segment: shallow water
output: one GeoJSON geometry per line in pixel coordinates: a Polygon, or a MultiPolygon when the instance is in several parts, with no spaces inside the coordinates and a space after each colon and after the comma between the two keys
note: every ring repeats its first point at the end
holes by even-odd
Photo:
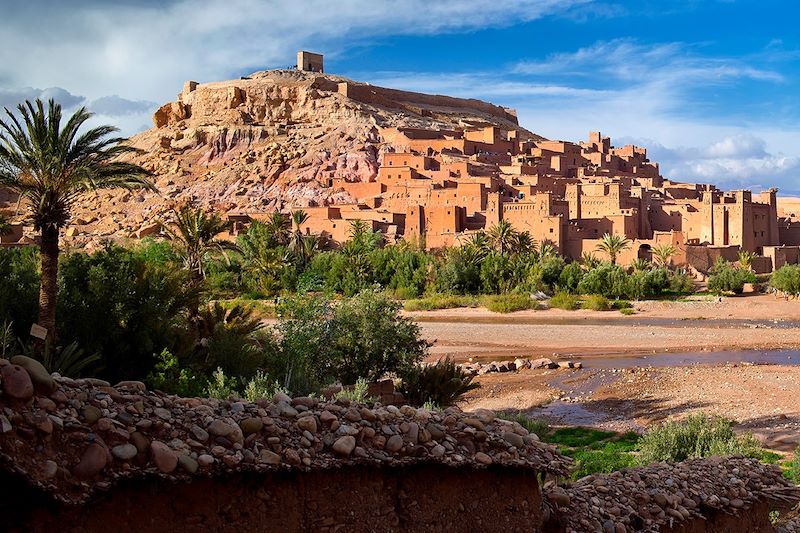
{"type": "Polygon", "coordinates": [[[663,352],[654,354],[638,355],[603,356],[589,356],[573,358],[582,362],[586,368],[605,369],[641,367],[651,367],[656,368],[689,366],[695,364],[715,364],[740,363],[793,365],[800,365],[800,349],[786,349],[782,350],[750,350],[676,353],[663,352]]]}

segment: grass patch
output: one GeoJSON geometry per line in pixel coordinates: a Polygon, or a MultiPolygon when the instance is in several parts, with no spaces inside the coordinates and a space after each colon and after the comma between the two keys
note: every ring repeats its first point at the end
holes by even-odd
{"type": "Polygon", "coordinates": [[[507,313],[529,309],[536,309],[539,303],[527,294],[513,293],[506,293],[508,294],[488,295],[481,298],[481,303],[490,311],[498,313],[507,313]]]}
{"type": "Polygon", "coordinates": [[[520,412],[508,411],[504,411],[496,413],[497,417],[502,419],[516,422],[530,432],[535,434],[540,437],[540,439],[550,431],[549,425],[545,421],[537,419],[531,418],[520,412]]]}
{"type": "Polygon", "coordinates": [[[583,298],[581,306],[582,308],[587,309],[598,311],[607,311],[611,309],[612,305],[608,298],[602,295],[588,295],[583,298]]]}
{"type": "Polygon", "coordinates": [[[580,302],[577,296],[564,292],[557,292],[549,299],[549,306],[552,308],[557,308],[565,310],[575,310],[579,308],[580,302]]]}
{"type": "Polygon", "coordinates": [[[630,301],[626,300],[614,300],[611,305],[612,309],[618,310],[627,309],[633,309],[633,305],[630,301]]]}
{"type": "Polygon", "coordinates": [[[800,485],[800,446],[795,452],[795,454],[792,460],[785,462],[782,466],[784,470],[784,475],[789,479],[795,483],[800,485]]]}
{"type": "Polygon", "coordinates": [[[624,308],[619,310],[621,314],[628,316],[633,315],[635,314],[635,310],[632,308],[624,308]]]}
{"type": "Polygon", "coordinates": [[[464,307],[477,307],[479,302],[477,298],[473,296],[439,294],[437,293],[420,298],[407,300],[403,301],[403,308],[407,311],[426,311],[464,307]]]}

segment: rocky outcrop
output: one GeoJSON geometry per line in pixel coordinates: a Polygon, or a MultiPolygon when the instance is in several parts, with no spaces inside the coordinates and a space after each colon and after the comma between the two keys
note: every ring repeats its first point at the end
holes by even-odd
{"type": "MultiPolygon", "coordinates": [[[[383,135],[384,129],[399,127],[449,129],[477,124],[492,124],[518,128],[515,116],[509,110],[480,101],[422,94],[375,87],[336,76],[292,70],[261,71],[237,80],[199,84],[188,81],[176,100],[159,108],[153,118],[155,127],[132,137],[130,143],[143,151],[132,159],[154,173],[158,192],[99,191],[83,198],[73,211],[73,218],[63,238],[71,244],[92,248],[103,240],[134,238],[149,232],[154,220],[165,217],[176,202],[189,201],[225,212],[267,213],[284,208],[317,206],[354,201],[343,190],[330,187],[331,180],[367,181],[376,177],[382,152],[395,150],[383,135]]],[[[0,208],[13,207],[16,198],[4,199],[0,190],[0,208]]],[[[522,137],[535,135],[520,129],[522,137]]],[[[35,235],[30,226],[28,236],[35,235]]]]}

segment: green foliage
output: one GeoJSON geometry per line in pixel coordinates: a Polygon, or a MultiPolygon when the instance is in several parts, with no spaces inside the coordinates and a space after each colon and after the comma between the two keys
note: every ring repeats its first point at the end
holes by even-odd
{"type": "Polygon", "coordinates": [[[405,311],[425,311],[464,307],[477,307],[478,301],[477,297],[435,293],[419,299],[406,300],[403,305],[405,311]]]}
{"type": "Polygon", "coordinates": [[[39,254],[37,249],[33,247],[21,247],[17,248],[0,248],[0,322],[7,322],[13,325],[13,331],[16,336],[23,338],[27,337],[31,324],[36,321],[38,309],[39,277],[39,254]]]}
{"type": "Polygon", "coordinates": [[[670,273],[668,290],[674,294],[684,295],[693,293],[695,290],[695,281],[683,270],[670,273]]]}
{"type": "Polygon", "coordinates": [[[226,400],[232,397],[238,397],[241,395],[236,391],[237,381],[233,376],[226,376],[221,368],[218,368],[212,373],[211,377],[206,386],[205,395],[211,398],[226,400]]]}
{"type": "Polygon", "coordinates": [[[631,315],[635,314],[635,310],[632,308],[623,308],[619,310],[621,314],[626,315],[631,315]]]}
{"type": "Polygon", "coordinates": [[[110,381],[129,379],[143,379],[155,365],[154,356],[165,348],[177,354],[188,349],[192,342],[188,326],[187,311],[197,302],[197,291],[190,287],[188,272],[170,266],[149,263],[139,252],[114,245],[108,246],[90,255],[79,253],[70,254],[62,259],[58,304],[62,342],[77,342],[87,353],[102,353],[102,370],[99,375],[110,381]]]}
{"type": "Polygon", "coordinates": [[[369,384],[365,378],[358,378],[352,386],[348,387],[344,387],[339,392],[335,394],[335,399],[345,398],[346,399],[353,403],[363,404],[368,403],[374,403],[375,399],[368,396],[368,390],[369,384]]]}
{"type": "Polygon", "coordinates": [[[603,252],[608,256],[609,260],[612,264],[616,264],[616,258],[618,254],[627,249],[630,248],[631,242],[626,237],[614,234],[605,233],[602,237],[599,244],[597,246],[597,250],[603,252]]]}
{"type": "Polygon", "coordinates": [[[772,274],[769,282],[771,287],[786,294],[796,296],[800,296],[800,265],[784,265],[772,274]]]}
{"type": "Polygon", "coordinates": [[[42,364],[51,372],[56,372],[64,376],[72,378],[78,378],[93,374],[102,364],[102,356],[98,353],[86,354],[75,341],[63,347],[57,347],[53,349],[46,349],[41,357],[42,364]]]}
{"type": "Polygon", "coordinates": [[[792,459],[783,464],[784,470],[784,474],[787,478],[791,480],[797,484],[800,484],[800,446],[795,451],[792,459]]]}
{"type": "Polygon", "coordinates": [[[479,388],[479,384],[473,381],[474,375],[464,371],[454,362],[448,358],[438,360],[435,364],[427,365],[416,365],[409,367],[401,374],[402,380],[399,390],[410,404],[420,406],[427,402],[431,402],[442,407],[447,407],[459,401],[467,392],[479,388]]]}
{"type": "Polygon", "coordinates": [[[164,348],[156,357],[156,363],[153,369],[147,376],[147,382],[151,388],[185,397],[199,396],[205,392],[206,380],[197,376],[187,368],[181,368],[177,357],[164,348]]]}
{"type": "Polygon", "coordinates": [[[496,413],[496,417],[518,423],[531,433],[535,434],[541,438],[550,432],[550,427],[544,420],[531,418],[519,411],[501,411],[496,413]]]}
{"type": "Polygon", "coordinates": [[[580,302],[577,296],[564,292],[559,291],[552,295],[548,303],[551,308],[557,308],[565,310],[575,310],[579,308],[580,302]]]}
{"type": "Polygon", "coordinates": [[[718,257],[718,260],[709,272],[708,290],[718,294],[729,292],[736,294],[741,294],[745,283],[755,283],[757,280],[754,274],[749,270],[738,268],[718,257]]]}
{"type": "Polygon", "coordinates": [[[656,462],[677,462],[689,459],[713,456],[741,455],[749,457],[762,458],[763,452],[757,440],[750,435],[737,436],[733,430],[731,421],[721,417],[703,414],[689,416],[681,421],[669,421],[648,431],[642,438],[639,444],[639,463],[644,465],[656,462]]]}
{"type": "Polygon", "coordinates": [[[584,275],[584,269],[582,268],[580,263],[574,261],[564,266],[559,276],[557,285],[560,290],[573,294],[577,292],[582,279],[584,275]]]}
{"type": "Polygon", "coordinates": [[[606,311],[611,309],[611,302],[605,296],[599,295],[588,295],[582,299],[581,308],[588,309],[598,311],[606,311]]]}
{"type": "Polygon", "coordinates": [[[508,313],[528,309],[536,309],[538,304],[529,294],[513,293],[485,296],[480,300],[486,308],[490,311],[498,313],[508,313]]]}
{"type": "Polygon", "coordinates": [[[317,390],[322,386],[338,381],[346,385],[355,383],[359,377],[375,382],[385,374],[400,371],[419,362],[427,351],[428,343],[420,337],[419,326],[410,319],[400,315],[398,303],[375,291],[365,291],[350,299],[334,302],[326,298],[293,297],[285,300],[279,308],[283,318],[276,328],[279,348],[274,357],[267,361],[269,375],[281,377],[283,386],[293,391],[302,393],[317,390]]]}
{"type": "Polygon", "coordinates": [[[250,380],[246,382],[244,389],[244,399],[251,402],[255,402],[262,399],[272,399],[278,393],[288,394],[288,390],[282,387],[279,383],[264,372],[259,370],[250,380]]]}
{"type": "Polygon", "coordinates": [[[514,288],[517,284],[513,262],[509,256],[500,253],[492,252],[486,256],[481,264],[480,271],[481,289],[484,294],[496,294],[508,292],[514,288]]]}

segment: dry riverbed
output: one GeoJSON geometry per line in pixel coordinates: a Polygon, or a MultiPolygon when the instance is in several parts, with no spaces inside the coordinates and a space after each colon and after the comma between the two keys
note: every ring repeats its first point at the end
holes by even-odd
{"type": "Polygon", "coordinates": [[[522,410],[557,424],[595,426],[618,430],[639,430],[668,417],[703,411],[720,414],[738,420],[743,431],[751,431],[771,449],[792,452],[800,442],[800,302],[762,295],[722,299],[703,297],[681,302],[637,302],[637,314],[628,317],[612,312],[546,310],[498,315],[479,308],[408,313],[419,320],[425,336],[434,342],[430,359],[448,355],[462,361],[546,357],[581,360],[585,369],[525,370],[520,372],[487,374],[477,378],[482,387],[469,395],[463,407],[522,410]],[[751,360],[772,363],[752,365],[751,360]]]}

